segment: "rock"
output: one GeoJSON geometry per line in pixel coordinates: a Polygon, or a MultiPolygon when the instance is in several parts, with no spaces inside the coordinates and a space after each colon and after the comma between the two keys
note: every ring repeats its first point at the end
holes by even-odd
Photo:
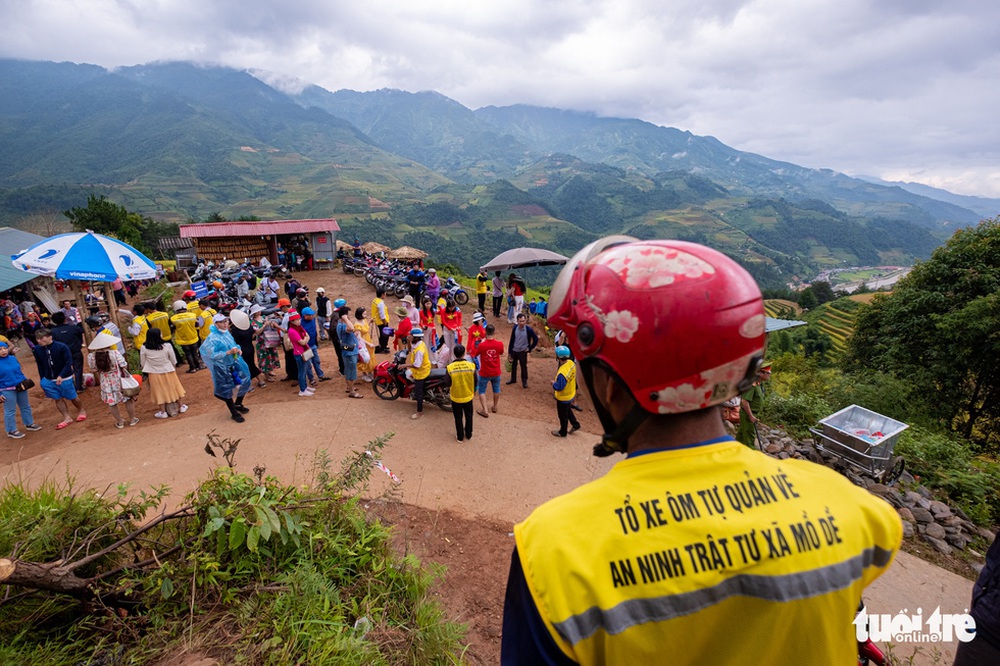
{"type": "Polygon", "coordinates": [[[948,525],[944,525],[944,529],[947,534],[956,534],[960,533],[960,528],[954,526],[948,525]]]}
{"type": "Polygon", "coordinates": [[[952,554],[953,550],[951,546],[945,542],[939,539],[930,536],[924,535],[923,539],[932,546],[940,553],[947,556],[952,554]]]}
{"type": "Polygon", "coordinates": [[[964,550],[968,543],[968,539],[960,534],[951,534],[946,537],[946,542],[960,550],[964,550]]]}
{"type": "Polygon", "coordinates": [[[926,509],[919,507],[913,507],[911,511],[916,520],[920,523],[924,524],[933,522],[933,515],[926,509]]]}
{"type": "Polygon", "coordinates": [[[917,493],[928,500],[932,499],[933,495],[927,488],[921,485],[917,489],[917,493]]]}
{"type": "Polygon", "coordinates": [[[925,531],[925,535],[937,539],[945,539],[947,534],[945,528],[934,522],[927,524],[925,531]]]}
{"type": "Polygon", "coordinates": [[[986,566],[982,563],[973,563],[971,566],[977,575],[978,576],[982,572],[985,567],[986,566]]]}
{"type": "Polygon", "coordinates": [[[905,522],[913,523],[916,519],[910,509],[906,507],[902,507],[897,510],[902,520],[905,522]]]}
{"type": "Polygon", "coordinates": [[[915,533],[915,529],[912,523],[907,521],[903,521],[903,538],[909,538],[913,537],[915,533]]]}
{"type": "Polygon", "coordinates": [[[899,507],[904,505],[903,496],[896,487],[890,486],[888,491],[885,497],[891,501],[895,506],[899,507]]]}
{"type": "Polygon", "coordinates": [[[919,494],[912,491],[907,491],[904,496],[904,499],[909,506],[918,506],[925,509],[929,509],[929,502],[919,494]]]}
{"type": "Polygon", "coordinates": [[[776,454],[783,450],[781,444],[773,443],[768,443],[765,447],[765,452],[771,455],[776,454]]]}
{"type": "Polygon", "coordinates": [[[928,508],[936,518],[946,518],[952,516],[952,512],[949,506],[939,501],[931,501],[928,508]]]}
{"type": "Polygon", "coordinates": [[[881,483],[874,483],[867,489],[872,493],[880,496],[884,496],[888,494],[890,489],[889,487],[881,483]]]}
{"type": "Polygon", "coordinates": [[[978,527],[973,523],[967,519],[963,519],[961,522],[961,527],[967,532],[974,534],[978,534],[978,527]]]}
{"type": "Polygon", "coordinates": [[[946,526],[961,527],[962,519],[954,515],[952,515],[944,518],[940,518],[936,521],[946,526]]]}
{"type": "Polygon", "coordinates": [[[790,458],[790,454],[784,451],[781,451],[778,455],[777,457],[782,460],[790,458]]]}
{"type": "Polygon", "coordinates": [[[959,507],[954,507],[953,512],[961,518],[966,521],[970,520],[968,515],[959,507]]]}
{"type": "Polygon", "coordinates": [[[987,529],[983,528],[978,528],[977,533],[983,538],[992,543],[996,536],[994,533],[987,529]]]}

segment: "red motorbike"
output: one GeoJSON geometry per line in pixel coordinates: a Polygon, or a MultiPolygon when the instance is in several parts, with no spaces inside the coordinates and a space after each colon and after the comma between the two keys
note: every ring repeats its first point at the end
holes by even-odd
{"type": "MultiPolygon", "coordinates": [[[[405,375],[405,370],[400,368],[406,361],[407,352],[401,350],[395,354],[393,360],[381,362],[376,369],[373,384],[373,390],[380,399],[387,400],[395,400],[401,397],[415,399],[413,395],[414,382],[405,375]]],[[[446,369],[432,369],[424,384],[424,402],[433,404],[446,411],[452,410],[446,369]]]]}

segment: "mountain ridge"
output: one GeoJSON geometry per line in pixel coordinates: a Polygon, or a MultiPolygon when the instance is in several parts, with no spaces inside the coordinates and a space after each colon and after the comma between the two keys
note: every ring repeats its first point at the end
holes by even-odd
{"type": "Polygon", "coordinates": [[[0,60],[0,151],[9,158],[0,164],[0,223],[41,210],[65,210],[66,202],[89,188],[141,213],[165,221],[199,220],[220,211],[225,217],[339,217],[343,226],[385,242],[417,241],[434,245],[435,255],[469,269],[500,238],[505,243],[537,244],[568,253],[602,234],[628,232],[644,237],[675,237],[705,242],[731,254],[769,285],[791,281],[822,268],[877,258],[880,263],[904,263],[924,257],[954,229],[978,221],[978,214],[956,204],[732,149],[716,139],[635,119],[600,118],[593,114],[521,105],[470,109],[436,91],[330,91],[306,84],[287,94],[250,72],[181,62],[140,65],[109,70],[90,65],[0,60]],[[389,212],[371,201],[389,202],[389,212]]]}

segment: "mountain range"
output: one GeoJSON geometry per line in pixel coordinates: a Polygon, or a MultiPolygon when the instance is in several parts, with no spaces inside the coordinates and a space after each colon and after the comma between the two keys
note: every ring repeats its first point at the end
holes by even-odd
{"type": "Polygon", "coordinates": [[[423,246],[437,259],[471,270],[500,251],[516,245],[541,245],[568,254],[600,235],[626,232],[644,238],[666,237],[696,240],[716,247],[740,260],[765,285],[782,285],[839,265],[906,264],[925,257],[955,230],[1000,211],[1000,201],[963,197],[931,188],[889,184],[796,165],[733,149],[713,138],[637,120],[521,105],[470,109],[436,92],[326,90],[314,85],[287,91],[245,71],[177,62],[108,69],[90,65],[0,59],[0,223],[19,226],[33,216],[83,205],[89,194],[101,194],[145,216],[170,223],[205,219],[337,217],[346,232],[382,242],[423,246]]]}

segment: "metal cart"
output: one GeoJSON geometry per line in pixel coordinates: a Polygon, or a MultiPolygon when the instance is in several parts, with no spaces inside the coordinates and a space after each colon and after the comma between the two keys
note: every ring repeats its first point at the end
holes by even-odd
{"type": "Polygon", "coordinates": [[[909,426],[903,423],[856,405],[851,405],[819,421],[818,428],[809,428],[816,437],[816,447],[819,451],[827,453],[860,470],[886,485],[891,485],[899,479],[906,467],[902,457],[893,455],[894,446],[900,435],[909,426]]]}

